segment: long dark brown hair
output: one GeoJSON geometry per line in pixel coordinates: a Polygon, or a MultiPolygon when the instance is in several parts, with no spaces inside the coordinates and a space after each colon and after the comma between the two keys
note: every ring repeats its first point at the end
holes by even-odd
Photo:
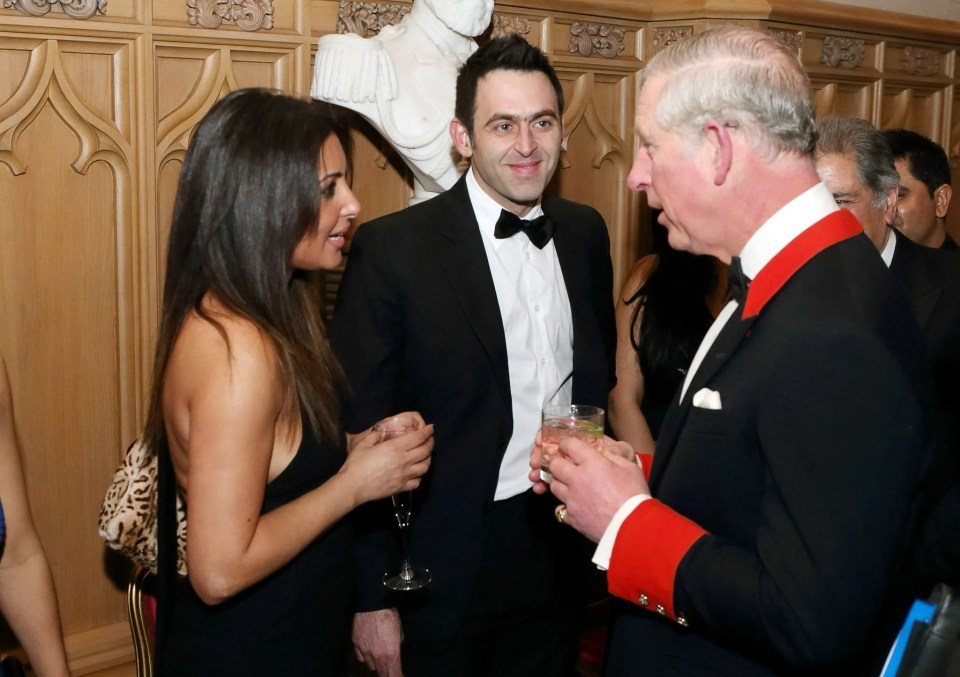
{"type": "Polygon", "coordinates": [[[340,140],[349,161],[351,147],[347,126],[328,103],[291,97],[267,89],[245,89],[232,92],[214,105],[194,131],[180,175],[169,239],[162,309],[155,356],[150,406],[145,435],[156,450],[164,434],[162,397],[166,368],[181,326],[191,310],[215,326],[227,342],[225,330],[201,303],[207,293],[231,312],[254,323],[268,337],[277,353],[286,404],[299,403],[320,437],[337,444],[342,437],[339,418],[343,375],[327,342],[320,306],[306,276],[290,267],[293,250],[306,232],[318,223],[322,197],[317,171],[322,144],[333,134],[340,140]]]}

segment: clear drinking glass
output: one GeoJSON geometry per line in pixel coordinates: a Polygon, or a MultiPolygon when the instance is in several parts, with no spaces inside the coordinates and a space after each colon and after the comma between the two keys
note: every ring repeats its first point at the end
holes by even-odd
{"type": "Polygon", "coordinates": [[[596,406],[570,404],[572,405],[551,405],[543,408],[542,413],[541,442],[543,451],[540,462],[541,467],[540,476],[544,482],[550,482],[552,478],[549,469],[551,459],[562,454],[558,447],[560,440],[567,437],[577,438],[590,444],[599,450],[601,449],[604,430],[604,410],[596,406]]]}
{"type": "MultiPolygon", "coordinates": [[[[409,548],[412,502],[412,491],[406,491],[393,495],[391,499],[399,531],[402,561],[400,571],[395,574],[384,574],[383,581],[386,587],[393,590],[404,591],[416,590],[424,587],[430,583],[432,576],[428,569],[417,569],[412,566],[409,555],[409,548]]],[[[377,443],[387,440],[418,429],[419,425],[417,420],[410,416],[401,415],[383,419],[372,428],[378,436],[377,443]]]]}

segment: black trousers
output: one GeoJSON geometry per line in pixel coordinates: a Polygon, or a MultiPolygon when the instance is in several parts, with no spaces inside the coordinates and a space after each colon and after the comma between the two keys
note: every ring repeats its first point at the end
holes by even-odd
{"type": "Polygon", "coordinates": [[[444,651],[436,652],[418,644],[415,637],[407,637],[402,646],[404,677],[569,677],[573,675],[583,614],[583,540],[571,529],[558,524],[554,518],[555,498],[528,493],[494,503],[489,518],[485,547],[479,574],[465,619],[452,645],[444,651]]]}

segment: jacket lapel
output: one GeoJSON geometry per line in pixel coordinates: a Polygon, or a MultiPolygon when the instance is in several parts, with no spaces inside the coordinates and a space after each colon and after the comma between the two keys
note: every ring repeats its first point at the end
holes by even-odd
{"type": "Polygon", "coordinates": [[[741,317],[742,308],[738,308],[724,326],[698,368],[692,379],[682,402],[674,400],[665,417],[655,449],[654,460],[650,478],[650,489],[654,491],[669,461],[680,433],[691,408],[694,394],[702,388],[707,386],[722,367],[738,349],[742,341],[748,336],[750,330],[757,318],[755,315],[745,319],[741,317]]]}
{"type": "Polygon", "coordinates": [[[448,199],[450,216],[443,230],[443,236],[446,240],[440,251],[440,261],[467,320],[490,359],[499,390],[505,402],[507,412],[511,411],[511,400],[507,354],[504,330],[495,288],[476,219],[466,187],[465,178],[461,178],[445,195],[436,199],[448,199]]]}
{"type": "MultiPolygon", "coordinates": [[[[595,355],[590,355],[590,349],[602,349],[603,343],[599,334],[598,324],[593,318],[593,304],[590,296],[589,263],[583,249],[584,245],[576,230],[576,225],[564,220],[564,215],[555,209],[547,211],[549,201],[544,199],[545,212],[554,223],[553,241],[569,302],[573,327],[573,388],[572,397],[575,402],[588,403],[588,393],[595,392],[597,388],[591,383],[598,363],[595,355]]],[[[597,373],[597,377],[606,379],[606,373],[597,373]]]]}

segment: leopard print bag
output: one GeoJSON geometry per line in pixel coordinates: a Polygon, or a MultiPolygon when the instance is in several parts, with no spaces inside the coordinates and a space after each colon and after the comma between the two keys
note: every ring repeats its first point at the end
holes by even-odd
{"type": "MultiPolygon", "coordinates": [[[[100,536],[110,548],[116,550],[134,562],[149,569],[153,573],[157,572],[158,547],[157,522],[159,456],[139,437],[127,450],[123,460],[116,472],[103,500],[98,522],[100,536]]],[[[186,539],[186,511],[184,502],[178,490],[176,498],[177,526],[177,569],[179,574],[185,576],[187,572],[185,555],[186,539]]]]}

